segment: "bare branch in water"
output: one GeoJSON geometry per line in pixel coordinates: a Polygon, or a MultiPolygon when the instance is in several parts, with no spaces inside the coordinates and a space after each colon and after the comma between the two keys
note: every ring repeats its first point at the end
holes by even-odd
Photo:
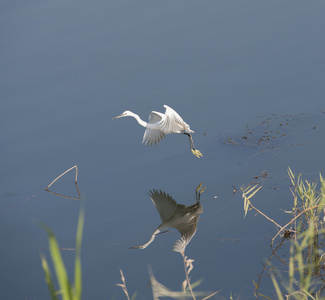
{"type": "Polygon", "coordinates": [[[67,170],[57,177],[49,184],[45,190],[57,196],[58,196],[69,199],[79,200],[81,197],[77,182],[78,172],[78,168],[76,164],[75,166],[74,166],[67,170]],[[57,180],[67,173],[73,169],[75,169],[75,183],[78,194],[78,197],[71,197],[67,196],[54,192],[48,189],[57,181],[57,180]]]}

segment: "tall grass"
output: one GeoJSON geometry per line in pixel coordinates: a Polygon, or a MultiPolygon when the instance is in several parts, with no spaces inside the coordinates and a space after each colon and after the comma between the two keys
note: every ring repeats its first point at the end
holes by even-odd
{"type": "Polygon", "coordinates": [[[50,254],[55,272],[56,279],[59,290],[55,290],[56,283],[52,276],[48,262],[44,254],[41,253],[41,260],[46,282],[49,288],[50,295],[52,300],[80,300],[82,293],[82,281],[81,258],[81,250],[82,238],[84,222],[84,200],[83,200],[80,208],[76,236],[75,259],[74,282],[75,283],[71,283],[68,277],[66,268],[64,263],[62,257],[60,249],[59,244],[52,230],[48,226],[43,223],[38,224],[45,230],[48,236],[50,254]]]}
{"type": "MultiPolygon", "coordinates": [[[[299,300],[306,299],[325,299],[325,230],[324,226],[325,222],[325,181],[320,173],[318,181],[311,182],[307,180],[303,180],[301,174],[296,176],[289,167],[288,172],[292,186],[291,190],[293,197],[293,202],[292,209],[286,212],[292,217],[288,223],[282,226],[257,209],[251,202],[251,198],[257,193],[257,186],[250,186],[246,188],[242,188],[242,194],[244,201],[244,209],[245,217],[249,210],[254,210],[276,225],[278,232],[273,238],[271,246],[277,237],[282,237],[282,240],[278,247],[274,250],[271,256],[272,257],[281,246],[286,239],[290,238],[290,249],[289,258],[287,262],[288,270],[283,273],[275,270],[271,272],[271,277],[276,293],[278,299],[295,299],[299,300]]],[[[256,292],[256,297],[262,295],[256,292]]],[[[256,291],[259,284],[256,284],[256,291]]]]}
{"type": "MultiPolygon", "coordinates": [[[[288,278],[282,278],[281,283],[284,290],[283,293],[286,299],[325,299],[325,263],[324,256],[325,234],[324,223],[325,217],[324,213],[325,205],[325,181],[320,173],[319,180],[311,182],[307,180],[303,180],[301,174],[296,177],[289,168],[288,173],[292,184],[293,206],[290,213],[294,222],[290,223],[295,233],[290,246],[290,253],[288,269],[288,278]]],[[[274,284],[277,284],[277,280],[273,277],[274,284]]],[[[280,299],[280,295],[277,291],[278,298],[280,299]]]]}

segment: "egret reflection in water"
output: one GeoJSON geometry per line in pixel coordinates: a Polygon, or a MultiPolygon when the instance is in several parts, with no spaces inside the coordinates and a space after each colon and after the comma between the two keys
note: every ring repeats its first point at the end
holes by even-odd
{"type": "Polygon", "coordinates": [[[159,191],[154,189],[149,192],[149,195],[158,212],[159,212],[162,223],[158,227],[152,234],[149,240],[145,243],[139,246],[134,247],[130,247],[130,249],[144,249],[154,241],[156,235],[169,228],[175,228],[180,232],[181,238],[174,244],[173,250],[177,252],[184,252],[186,247],[189,243],[196,232],[199,216],[204,211],[200,203],[200,195],[204,190],[206,188],[201,188],[202,184],[200,184],[196,190],[196,203],[190,206],[179,204],[168,194],[160,190],[159,191]]]}

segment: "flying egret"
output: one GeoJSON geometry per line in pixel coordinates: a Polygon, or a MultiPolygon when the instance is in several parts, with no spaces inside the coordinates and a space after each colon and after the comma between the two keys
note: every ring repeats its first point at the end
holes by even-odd
{"type": "Polygon", "coordinates": [[[136,119],[138,123],[142,126],[146,128],[143,138],[142,142],[146,145],[150,146],[157,143],[164,138],[166,134],[178,133],[187,135],[189,138],[190,148],[192,153],[199,158],[203,155],[199,150],[195,149],[194,144],[191,133],[195,133],[190,128],[190,126],[180,117],[178,113],[168,106],[164,105],[166,109],[164,114],[156,111],[152,111],[149,116],[149,122],[144,121],[136,114],[128,110],[124,112],[120,115],[112,119],[130,116],[136,119]]]}
{"type": "Polygon", "coordinates": [[[196,232],[198,220],[200,215],[204,210],[200,204],[200,193],[196,192],[196,203],[190,206],[179,204],[169,195],[164,192],[153,189],[153,190],[149,192],[149,195],[158,212],[159,212],[162,223],[158,227],[152,234],[149,240],[145,243],[139,246],[134,247],[130,247],[130,249],[145,249],[148,245],[152,243],[155,238],[157,234],[168,228],[174,228],[178,230],[181,234],[181,238],[176,242],[173,248],[174,252],[184,252],[186,247],[196,232]]]}

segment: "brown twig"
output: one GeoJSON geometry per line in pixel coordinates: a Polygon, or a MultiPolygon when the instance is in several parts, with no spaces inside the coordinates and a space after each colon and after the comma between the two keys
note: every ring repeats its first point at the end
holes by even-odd
{"type": "Polygon", "coordinates": [[[64,175],[70,171],[75,168],[76,169],[75,178],[75,183],[77,183],[78,168],[76,164],[75,166],[74,166],[67,170],[56,178],[49,184],[45,190],[48,190],[52,185],[53,184],[60,178],[64,175]]]}
{"type": "Polygon", "coordinates": [[[285,226],[281,227],[280,228],[278,232],[272,239],[271,247],[272,245],[273,247],[273,243],[275,239],[287,226],[291,224],[299,217],[304,213],[307,211],[311,210],[320,206],[320,204],[315,206],[314,206],[306,209],[301,212],[288,223],[285,226]]]}
{"type": "Polygon", "coordinates": [[[252,205],[250,201],[249,200],[249,205],[250,205],[252,209],[256,210],[256,211],[267,219],[280,228],[282,227],[272,219],[270,218],[255,207],[252,205]]]}
{"type": "Polygon", "coordinates": [[[210,298],[221,291],[221,289],[217,291],[202,299],[203,300],[209,299],[210,298]]]}
{"type": "Polygon", "coordinates": [[[256,298],[257,298],[259,294],[258,292],[260,284],[261,279],[265,270],[267,266],[271,260],[274,255],[275,257],[275,254],[281,246],[285,240],[284,238],[279,245],[277,247],[272,253],[264,265],[263,269],[258,277],[258,281],[255,285],[255,287],[254,294],[256,298]]]}
{"type": "Polygon", "coordinates": [[[51,193],[57,196],[69,199],[78,200],[80,200],[81,196],[77,183],[75,183],[78,194],[78,197],[72,197],[63,195],[49,190],[46,190],[46,191],[51,193]]]}
{"type": "Polygon", "coordinates": [[[69,199],[73,199],[77,200],[80,199],[81,195],[79,190],[77,182],[78,174],[78,168],[76,164],[75,166],[74,166],[67,170],[57,177],[49,184],[45,190],[55,195],[65,198],[69,199]],[[78,197],[71,197],[67,196],[54,192],[48,189],[57,181],[57,180],[67,173],[73,169],[75,169],[75,183],[78,194],[78,197]]]}

